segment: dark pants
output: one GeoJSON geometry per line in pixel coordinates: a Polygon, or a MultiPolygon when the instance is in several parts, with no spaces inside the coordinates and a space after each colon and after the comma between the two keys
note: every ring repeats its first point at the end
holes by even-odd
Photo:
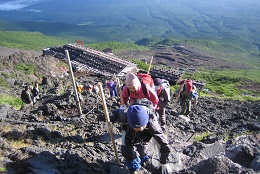
{"type": "Polygon", "coordinates": [[[161,108],[157,110],[157,112],[159,115],[159,120],[162,126],[166,124],[166,118],[165,114],[166,108],[161,108]]]}
{"type": "Polygon", "coordinates": [[[191,111],[191,101],[188,99],[184,99],[182,102],[182,109],[181,114],[188,115],[191,111]]]}
{"type": "Polygon", "coordinates": [[[130,162],[140,156],[142,156],[147,155],[148,145],[147,143],[143,143],[141,144],[135,144],[134,146],[130,145],[122,145],[121,147],[121,151],[122,155],[126,160],[130,162]]]}

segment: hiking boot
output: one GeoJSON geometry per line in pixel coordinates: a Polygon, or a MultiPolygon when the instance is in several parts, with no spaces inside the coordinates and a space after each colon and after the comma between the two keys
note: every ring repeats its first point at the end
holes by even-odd
{"type": "Polygon", "coordinates": [[[184,115],[184,111],[182,111],[178,114],[180,115],[184,115]]]}
{"type": "Polygon", "coordinates": [[[152,165],[151,158],[149,158],[144,162],[142,163],[142,167],[149,171],[152,171],[153,166],[152,165]]]}
{"type": "Polygon", "coordinates": [[[190,111],[187,111],[183,114],[186,116],[188,116],[190,113],[190,111]]]}

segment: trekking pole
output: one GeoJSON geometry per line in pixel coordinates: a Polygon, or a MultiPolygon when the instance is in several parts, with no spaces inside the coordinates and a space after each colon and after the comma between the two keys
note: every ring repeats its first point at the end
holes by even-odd
{"type": "Polygon", "coordinates": [[[120,81],[117,77],[116,79],[118,86],[118,91],[120,99],[120,105],[123,105],[124,104],[122,96],[122,93],[120,81]]]}
{"type": "MultiPolygon", "coordinates": [[[[107,123],[108,123],[108,127],[110,128],[112,124],[111,124],[109,116],[107,107],[104,94],[103,91],[102,83],[100,82],[99,81],[98,86],[99,88],[102,101],[105,114],[107,123]]],[[[118,157],[118,156],[115,143],[114,136],[112,130],[113,129],[109,129],[110,136],[113,146],[116,158],[118,164],[120,164],[118,157]]]]}
{"type": "Polygon", "coordinates": [[[172,106],[173,107],[175,107],[178,100],[179,100],[180,94],[183,89],[185,83],[183,83],[180,88],[179,93],[178,91],[178,96],[177,96],[175,101],[172,106]]]}
{"type": "Polygon", "coordinates": [[[153,55],[150,61],[149,67],[147,73],[148,75],[149,73],[153,59],[153,55]]]}
{"type": "Polygon", "coordinates": [[[72,82],[73,88],[74,88],[74,92],[76,96],[76,102],[80,118],[82,116],[82,112],[79,99],[78,93],[75,83],[75,81],[72,69],[70,58],[68,50],[65,50],[65,52],[67,59],[70,70],[70,74],[72,82]]]}

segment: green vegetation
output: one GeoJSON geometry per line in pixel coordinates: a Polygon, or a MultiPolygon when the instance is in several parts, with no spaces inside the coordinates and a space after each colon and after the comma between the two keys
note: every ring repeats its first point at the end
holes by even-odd
{"type": "Polygon", "coordinates": [[[67,67],[69,66],[68,63],[67,63],[63,61],[59,61],[57,64],[57,66],[64,67],[64,66],[67,67]]]}
{"type": "Polygon", "coordinates": [[[259,91],[258,90],[258,95],[255,97],[251,96],[253,92],[257,92],[256,91],[252,91],[252,89],[247,89],[247,85],[254,84],[259,84],[260,82],[259,75],[259,71],[255,70],[243,70],[229,71],[225,70],[227,71],[205,71],[201,72],[201,71],[196,73],[192,76],[184,76],[184,78],[191,78],[195,80],[201,80],[205,82],[206,82],[205,88],[209,89],[209,90],[218,94],[223,97],[225,97],[233,99],[245,100],[260,101],[259,91]]]}
{"type": "Polygon", "coordinates": [[[6,172],[6,168],[2,167],[0,167],[0,172],[6,172]]]}
{"type": "Polygon", "coordinates": [[[143,61],[141,60],[129,59],[133,62],[136,63],[138,68],[147,72],[149,68],[149,64],[147,64],[143,61]]]}
{"type": "Polygon", "coordinates": [[[181,42],[182,42],[181,40],[170,38],[165,39],[163,38],[144,38],[136,42],[136,44],[146,46],[152,47],[155,46],[159,47],[157,46],[165,46],[165,45],[169,46],[180,43],[181,42]]]}
{"type": "Polygon", "coordinates": [[[125,50],[149,50],[149,48],[144,46],[140,46],[136,44],[127,43],[119,42],[100,42],[102,43],[91,44],[87,45],[88,47],[93,49],[102,51],[103,50],[107,48],[111,48],[113,52],[115,52],[125,50]]]}
{"type": "Polygon", "coordinates": [[[204,132],[198,135],[197,133],[194,138],[194,139],[199,142],[200,141],[204,138],[210,135],[212,133],[210,132],[204,132]]]}
{"type": "Polygon", "coordinates": [[[3,104],[7,104],[11,106],[13,106],[18,110],[24,105],[23,101],[19,98],[13,96],[2,94],[0,94],[0,105],[3,104]]]}
{"type": "Polygon", "coordinates": [[[36,50],[40,50],[43,48],[48,47],[54,45],[63,45],[67,42],[65,40],[59,39],[54,37],[46,36],[38,32],[18,32],[0,31],[0,46],[11,47],[9,48],[14,48],[27,49],[25,50],[31,49],[36,50]]]}
{"type": "Polygon", "coordinates": [[[23,72],[27,75],[33,74],[34,73],[35,65],[33,64],[28,64],[21,63],[17,64],[14,66],[16,70],[22,71],[23,72]]]}
{"type": "Polygon", "coordinates": [[[5,78],[4,78],[0,76],[0,86],[3,87],[8,87],[8,83],[6,82],[5,78]]]}

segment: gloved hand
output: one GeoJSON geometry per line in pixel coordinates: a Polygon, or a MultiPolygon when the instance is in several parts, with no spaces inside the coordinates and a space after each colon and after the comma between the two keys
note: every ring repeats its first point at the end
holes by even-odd
{"type": "Polygon", "coordinates": [[[164,164],[160,163],[161,171],[162,174],[171,174],[173,172],[169,164],[167,163],[168,164],[164,164]]]}
{"type": "Polygon", "coordinates": [[[122,109],[116,109],[112,111],[109,116],[110,118],[110,120],[112,123],[117,122],[121,122],[125,121],[125,111],[122,109]]]}
{"type": "Polygon", "coordinates": [[[106,122],[104,126],[104,129],[108,131],[108,132],[112,131],[113,127],[112,123],[110,121],[110,127],[109,124],[106,122]]]}

